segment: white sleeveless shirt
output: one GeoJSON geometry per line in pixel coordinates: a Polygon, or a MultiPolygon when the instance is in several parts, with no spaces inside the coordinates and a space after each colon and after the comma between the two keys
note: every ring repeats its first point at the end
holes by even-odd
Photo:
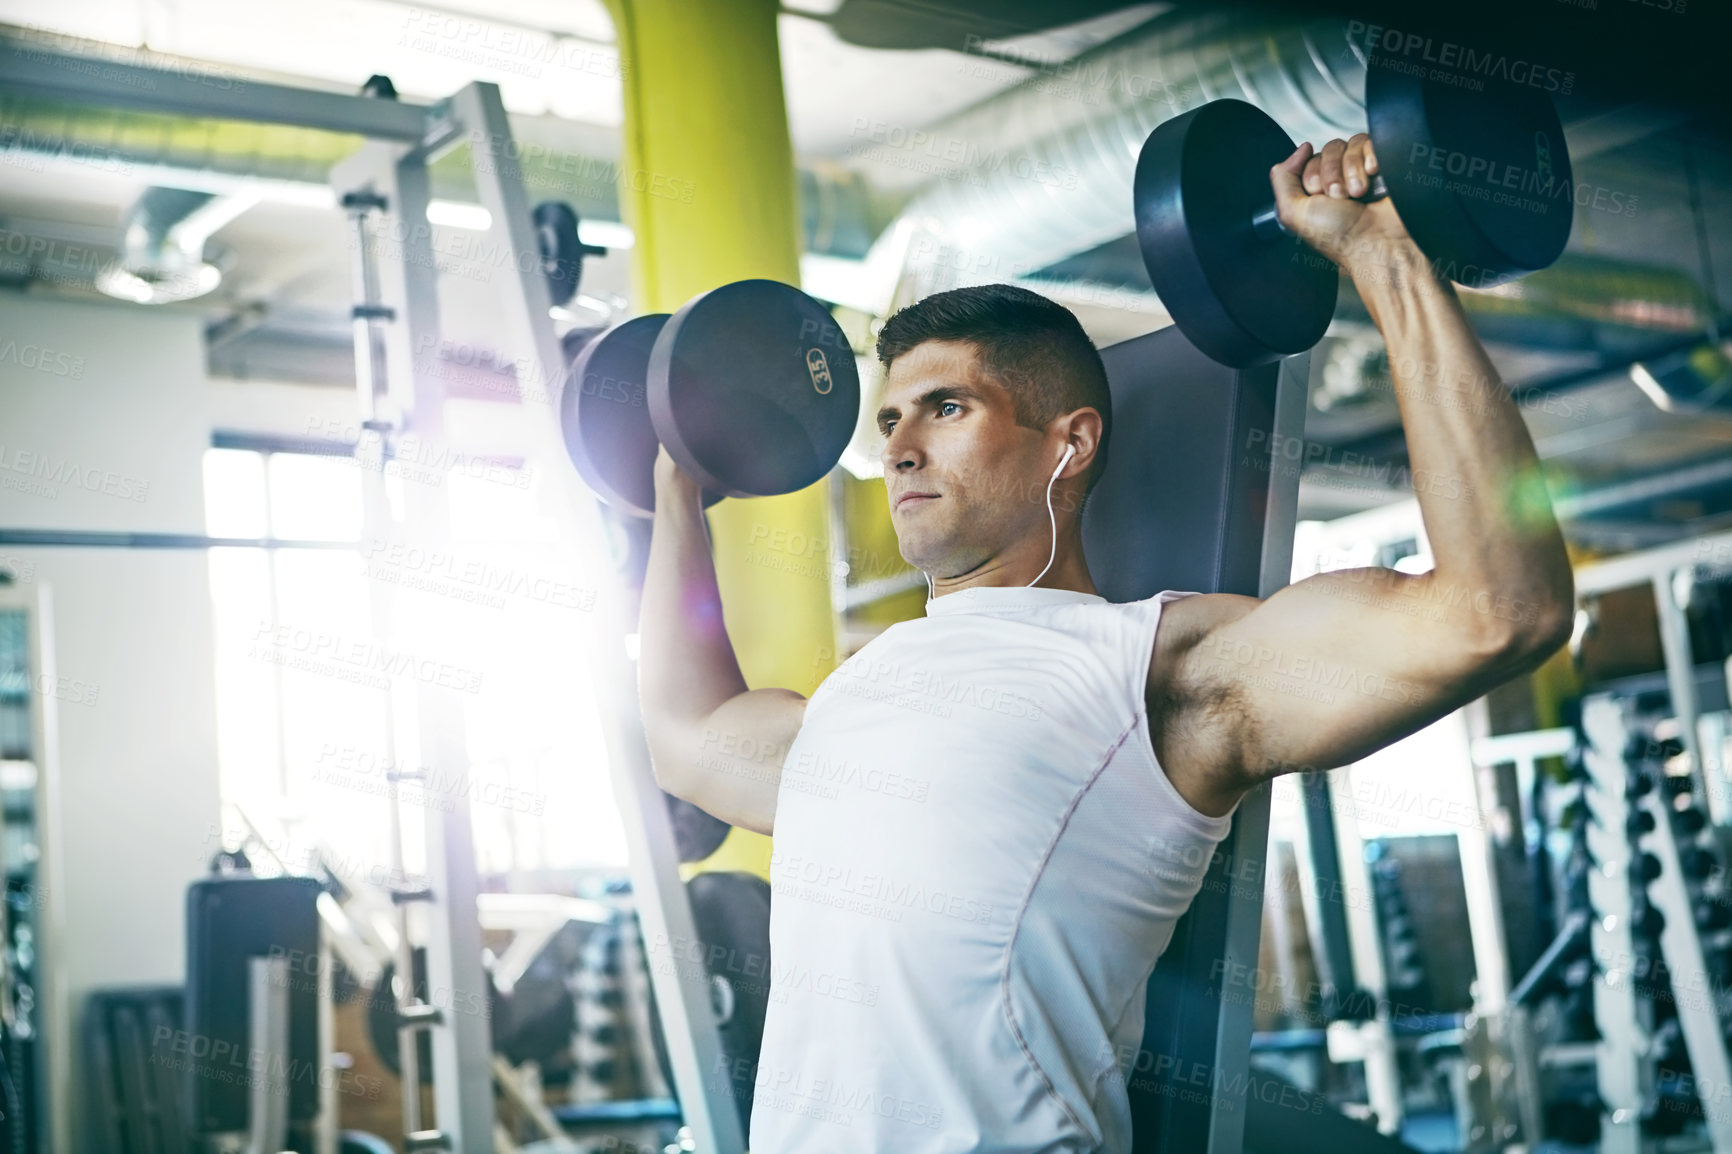
{"type": "Polygon", "coordinates": [[[1142,1039],[1146,981],[1232,823],[1194,810],[1169,782],[1153,754],[1145,705],[1147,675],[1162,605],[1190,593],[1168,592],[1128,605],[1069,590],[978,587],[931,600],[925,618],[893,625],[830,675],[809,700],[800,733],[787,752],[778,793],[771,868],[771,994],[753,1093],[751,1154],[928,1154],[1128,1151],[1132,1142],[1125,1075],[1142,1039]]]}

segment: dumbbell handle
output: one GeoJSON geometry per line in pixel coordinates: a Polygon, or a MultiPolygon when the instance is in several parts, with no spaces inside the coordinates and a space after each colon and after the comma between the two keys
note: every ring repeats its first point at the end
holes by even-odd
{"type": "MultiPolygon", "coordinates": [[[[1261,239],[1267,242],[1278,240],[1287,235],[1288,231],[1280,222],[1277,215],[1277,205],[1272,201],[1252,215],[1252,227],[1255,234],[1261,239]]],[[[1364,203],[1369,203],[1387,197],[1389,191],[1380,173],[1372,176],[1369,193],[1357,199],[1364,203]]]]}

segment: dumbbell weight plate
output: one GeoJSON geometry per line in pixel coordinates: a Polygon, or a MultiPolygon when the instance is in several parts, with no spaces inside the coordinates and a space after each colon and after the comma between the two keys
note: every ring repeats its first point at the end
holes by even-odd
{"type": "Polygon", "coordinates": [[[1553,264],[1566,246],[1574,218],[1573,175],[1558,113],[1545,90],[1492,77],[1473,77],[1483,88],[1449,84],[1401,71],[1398,60],[1372,55],[1367,68],[1365,92],[1370,134],[1389,194],[1408,233],[1442,276],[1471,287],[1489,287],[1553,264]]]}
{"type": "MultiPolygon", "coordinates": [[[[669,319],[669,314],[652,314],[625,321],[587,343],[573,363],[561,400],[561,423],[568,454],[586,484],[613,508],[633,516],[650,517],[654,510],[653,470],[658,444],[647,401],[647,376],[653,345],[669,319]]],[[[721,495],[706,491],[705,505],[716,503],[721,495]]]]}
{"type": "Polygon", "coordinates": [[[653,427],[680,468],[710,491],[736,497],[766,496],[792,492],[817,482],[835,466],[856,428],[860,402],[858,370],[851,347],[826,307],[799,290],[775,281],[754,278],[725,285],[694,298],[666,321],[650,356],[647,398],[653,427]]]}
{"type": "Polygon", "coordinates": [[[1322,337],[1334,311],[1340,281],[1337,267],[1291,235],[1265,241],[1252,230],[1252,217],[1273,199],[1269,169],[1292,154],[1296,145],[1273,119],[1250,103],[1223,98],[1196,108],[1157,125],[1142,147],[1134,179],[1134,205],[1138,240],[1152,284],[1175,322],[1194,346],[1213,359],[1234,368],[1247,368],[1309,349],[1322,337]]]}

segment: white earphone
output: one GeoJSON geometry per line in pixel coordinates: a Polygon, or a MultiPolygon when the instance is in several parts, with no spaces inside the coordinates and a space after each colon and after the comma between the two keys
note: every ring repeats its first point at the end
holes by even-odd
{"type": "Polygon", "coordinates": [[[1049,560],[1035,579],[1028,583],[1028,587],[1034,586],[1050,568],[1056,557],[1056,516],[1052,508],[1050,499],[1051,489],[1059,474],[1075,452],[1074,446],[1067,444],[1063,454],[1049,481],[1046,491],[1046,504],[1052,529],[1052,541],[1049,553],[1049,560]]]}

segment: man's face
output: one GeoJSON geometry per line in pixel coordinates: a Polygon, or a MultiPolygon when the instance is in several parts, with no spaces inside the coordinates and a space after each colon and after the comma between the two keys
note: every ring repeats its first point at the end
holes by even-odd
{"type": "Polygon", "coordinates": [[[1006,552],[1039,536],[1039,557],[1047,557],[1050,541],[1044,490],[1063,450],[1042,431],[1017,425],[1012,394],[981,371],[972,344],[931,340],[896,358],[887,375],[877,424],[886,438],[882,458],[893,523],[904,560],[937,578],[961,577],[1003,560],[1006,552]]]}

